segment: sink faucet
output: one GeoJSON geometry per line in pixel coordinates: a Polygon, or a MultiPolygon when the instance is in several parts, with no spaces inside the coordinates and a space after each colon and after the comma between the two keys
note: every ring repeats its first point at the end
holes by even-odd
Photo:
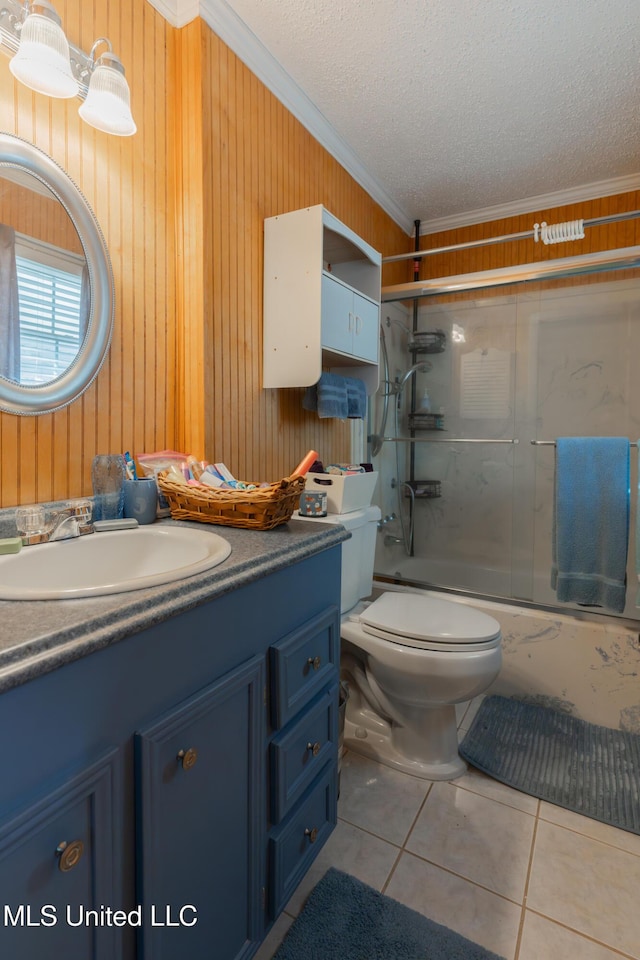
{"type": "Polygon", "coordinates": [[[48,542],[76,537],[80,535],[78,519],[75,513],[69,508],[56,512],[48,529],[48,542]]]}
{"type": "Polygon", "coordinates": [[[73,538],[93,532],[93,525],[91,521],[92,511],[91,501],[86,500],[69,501],[65,507],[54,512],[48,522],[45,521],[45,512],[43,506],[19,507],[16,511],[16,524],[18,532],[24,546],[73,538]]]}

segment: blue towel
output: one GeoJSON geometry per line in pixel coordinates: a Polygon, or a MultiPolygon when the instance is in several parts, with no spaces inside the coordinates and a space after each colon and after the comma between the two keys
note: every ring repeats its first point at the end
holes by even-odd
{"type": "Polygon", "coordinates": [[[626,596],[626,565],[629,529],[629,441],[625,438],[559,438],[556,443],[556,479],[555,486],[551,584],[561,602],[574,602],[582,605],[603,607],[617,613],[623,613],[626,596]]]}
{"type": "Polygon", "coordinates": [[[302,403],[304,410],[317,411],[319,418],[337,418],[341,419],[366,417],[367,407],[367,397],[365,383],[356,378],[346,377],[335,374],[323,373],[318,383],[307,388],[302,403]]]}
{"type": "Polygon", "coordinates": [[[353,419],[364,419],[367,414],[367,395],[365,383],[361,380],[357,378],[347,377],[348,418],[353,419]]]}

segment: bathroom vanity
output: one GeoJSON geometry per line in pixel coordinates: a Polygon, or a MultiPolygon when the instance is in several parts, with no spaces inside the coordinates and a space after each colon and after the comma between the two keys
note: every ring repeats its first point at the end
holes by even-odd
{"type": "Polygon", "coordinates": [[[234,960],[252,955],[336,824],[340,565],[340,543],[349,535],[340,527],[292,521],[268,533],[212,528],[231,542],[231,557],[214,570],[160,587],[93,599],[27,602],[0,601],[0,746],[4,759],[0,788],[0,920],[1,954],[20,960],[77,957],[86,960],[205,960],[234,960]]]}

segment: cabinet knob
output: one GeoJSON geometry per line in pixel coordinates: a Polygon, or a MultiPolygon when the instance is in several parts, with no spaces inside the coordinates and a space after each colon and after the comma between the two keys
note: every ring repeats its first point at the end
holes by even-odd
{"type": "Polygon", "coordinates": [[[320,752],[321,746],[320,742],[317,741],[313,743],[308,742],[306,748],[306,749],[310,751],[314,757],[320,752]]]}
{"type": "Polygon", "coordinates": [[[321,659],[319,656],[313,657],[315,658],[309,657],[307,660],[307,664],[310,665],[316,672],[320,667],[321,663],[321,659]]]}
{"type": "Polygon", "coordinates": [[[195,765],[198,757],[197,750],[193,748],[190,748],[186,750],[180,750],[177,756],[181,763],[184,770],[191,770],[195,765]]]}
{"type": "Polygon", "coordinates": [[[67,872],[73,869],[79,862],[82,857],[84,849],[84,843],[80,840],[75,840],[69,843],[63,840],[56,848],[56,854],[58,857],[58,867],[61,872],[67,872]]]}
{"type": "Polygon", "coordinates": [[[318,833],[318,829],[314,827],[313,829],[305,828],[304,835],[308,837],[310,843],[314,843],[317,839],[318,833]]]}

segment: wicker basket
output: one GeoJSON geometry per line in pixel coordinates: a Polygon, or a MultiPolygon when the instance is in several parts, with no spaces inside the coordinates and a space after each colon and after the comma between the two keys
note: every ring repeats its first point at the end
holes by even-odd
{"type": "Polygon", "coordinates": [[[254,490],[227,490],[215,488],[189,486],[171,478],[165,473],[158,473],[158,486],[167,499],[173,519],[192,520],[249,529],[268,530],[288,521],[299,504],[300,496],[305,486],[305,478],[300,476],[287,478],[254,490]]]}

